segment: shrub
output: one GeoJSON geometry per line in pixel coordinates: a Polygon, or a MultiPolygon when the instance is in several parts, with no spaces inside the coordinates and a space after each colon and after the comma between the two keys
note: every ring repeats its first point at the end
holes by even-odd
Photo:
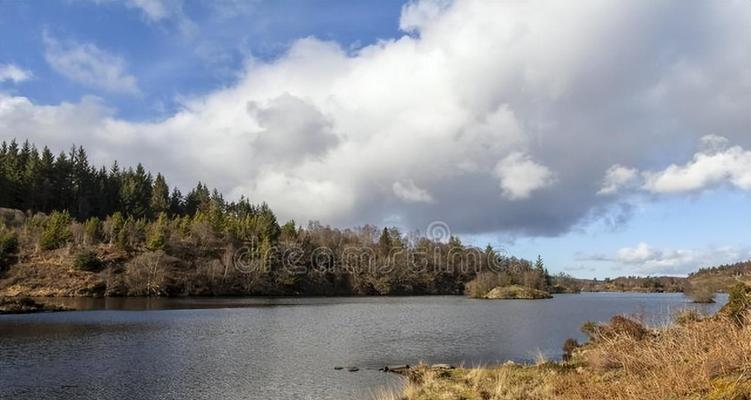
{"type": "Polygon", "coordinates": [[[581,331],[588,337],[589,341],[595,341],[599,336],[600,326],[597,322],[591,321],[586,321],[581,327],[581,331]]]}
{"type": "Polygon", "coordinates": [[[93,217],[84,222],[84,242],[89,245],[97,243],[100,239],[101,224],[99,218],[93,217]]]}
{"type": "Polygon", "coordinates": [[[640,340],[644,338],[648,335],[648,331],[641,322],[635,320],[621,315],[614,315],[611,319],[607,327],[604,331],[604,335],[609,336],[620,334],[625,335],[637,340],[640,340]]]}
{"type": "Polygon", "coordinates": [[[127,292],[129,295],[142,296],[159,296],[166,293],[167,275],[167,271],[163,261],[164,253],[160,251],[154,252],[144,253],[131,260],[126,267],[124,279],[127,286],[127,292]]]}
{"type": "Polygon", "coordinates": [[[675,316],[674,319],[677,324],[682,325],[700,321],[704,318],[697,310],[688,308],[678,312],[675,316]]]}
{"type": "Polygon", "coordinates": [[[119,234],[123,227],[124,223],[124,218],[120,212],[116,212],[108,217],[102,225],[102,230],[106,240],[111,244],[116,243],[118,239],[119,234]]]}
{"type": "Polygon", "coordinates": [[[570,360],[572,356],[574,350],[579,347],[579,344],[577,340],[572,338],[568,338],[564,343],[562,347],[563,353],[562,358],[564,362],[566,362],[570,360]]]}
{"type": "Polygon", "coordinates": [[[69,228],[71,222],[71,218],[67,211],[61,212],[54,211],[50,216],[45,223],[40,242],[42,249],[46,250],[50,250],[59,248],[72,239],[72,234],[69,228]]]}
{"type": "Polygon", "coordinates": [[[76,269],[84,271],[88,271],[92,272],[99,271],[103,264],[96,253],[91,250],[83,250],[75,256],[73,264],[76,269]]]}
{"type": "Polygon", "coordinates": [[[605,338],[612,338],[618,336],[627,336],[636,340],[640,340],[648,336],[649,332],[642,323],[631,318],[619,315],[615,315],[611,319],[608,324],[600,324],[590,321],[583,324],[581,330],[589,337],[590,341],[596,341],[605,338]]]}
{"type": "Polygon", "coordinates": [[[19,248],[18,238],[15,233],[0,227],[0,267],[4,267],[12,263],[12,261],[19,248]]]}
{"type": "Polygon", "coordinates": [[[479,274],[471,281],[465,285],[465,293],[469,296],[475,298],[481,298],[494,288],[500,286],[504,286],[508,284],[504,281],[503,277],[499,274],[491,272],[486,272],[479,274]]]}
{"type": "Polygon", "coordinates": [[[692,299],[694,303],[714,303],[715,291],[708,285],[699,285],[695,283],[692,283],[685,289],[684,293],[692,299]]]}
{"type": "Polygon", "coordinates": [[[169,232],[168,231],[168,223],[166,214],[161,213],[158,219],[149,226],[146,236],[146,248],[153,251],[162,249],[165,247],[169,232]]]}
{"type": "Polygon", "coordinates": [[[751,307],[751,286],[741,282],[736,283],[729,291],[728,303],[722,308],[728,316],[735,321],[738,325],[742,325],[746,323],[748,318],[748,312],[751,307]]]}

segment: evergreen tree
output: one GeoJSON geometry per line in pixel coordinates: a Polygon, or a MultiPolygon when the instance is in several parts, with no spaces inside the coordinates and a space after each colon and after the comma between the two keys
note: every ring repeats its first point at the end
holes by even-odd
{"type": "Polygon", "coordinates": [[[383,229],[378,241],[378,245],[379,251],[382,256],[388,256],[393,246],[391,238],[389,232],[387,228],[383,228],[383,229]]]}
{"type": "Polygon", "coordinates": [[[164,178],[161,174],[158,173],[153,185],[150,206],[152,215],[159,215],[168,211],[169,211],[170,207],[169,188],[164,178]]]}
{"type": "Polygon", "coordinates": [[[176,188],[174,188],[170,196],[169,205],[169,213],[173,216],[182,215],[185,213],[185,209],[184,200],[181,192],[176,188]]]}
{"type": "Polygon", "coordinates": [[[152,189],[151,174],[147,174],[143,166],[139,163],[135,171],[130,169],[123,175],[120,190],[120,200],[122,209],[125,215],[129,217],[140,218],[146,218],[150,217],[150,204],[152,189]]]}

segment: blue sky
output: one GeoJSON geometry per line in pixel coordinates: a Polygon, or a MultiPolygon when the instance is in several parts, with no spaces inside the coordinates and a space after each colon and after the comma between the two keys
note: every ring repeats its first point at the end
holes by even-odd
{"type": "MultiPolygon", "coordinates": [[[[0,59],[29,68],[36,78],[22,84],[23,95],[41,104],[55,104],[65,101],[76,101],[86,95],[104,96],[119,116],[137,120],[158,118],[175,111],[175,97],[200,94],[233,83],[247,58],[272,59],[285,51],[295,39],[312,36],[356,47],[398,35],[398,23],[402,2],[389,0],[376,2],[359,1],[349,2],[326,1],[314,2],[299,0],[227,2],[191,1],[177,4],[184,16],[155,18],[136,6],[124,6],[126,2],[71,0],[38,4],[32,2],[10,1],[0,2],[0,36],[11,39],[0,42],[0,59]],[[61,40],[90,43],[100,48],[112,51],[125,60],[129,73],[138,78],[140,92],[137,96],[118,94],[84,86],[62,78],[45,60],[45,34],[61,40]],[[182,27],[181,18],[188,21],[189,28],[182,27]]],[[[6,90],[14,88],[4,85],[6,90]]]]}
{"type": "Polygon", "coordinates": [[[751,258],[751,17],[751,2],[740,0],[719,3],[584,1],[567,5],[551,1],[489,2],[476,0],[368,1],[295,1],[69,0],[54,2],[0,1],[0,132],[0,139],[27,139],[60,151],[74,143],[85,145],[96,162],[143,163],[152,170],[164,172],[172,184],[186,189],[201,179],[235,199],[241,195],[270,203],[282,219],[317,220],[343,227],[371,223],[424,231],[434,221],[445,222],[455,234],[476,245],[488,243],[529,259],[541,253],[552,270],[589,278],[633,274],[684,274],[706,265],[751,258]]]}

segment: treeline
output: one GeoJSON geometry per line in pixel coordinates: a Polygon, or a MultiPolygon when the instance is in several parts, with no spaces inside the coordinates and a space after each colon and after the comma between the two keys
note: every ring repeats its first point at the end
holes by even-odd
{"type": "MultiPolygon", "coordinates": [[[[46,145],[41,151],[34,145],[26,141],[20,146],[15,140],[0,143],[0,207],[47,213],[64,210],[79,221],[94,217],[103,218],[118,212],[127,217],[153,219],[164,213],[170,216],[194,215],[198,211],[206,212],[211,202],[225,203],[217,190],[210,191],[206,185],[200,183],[185,196],[176,188],[171,190],[161,173],[154,176],[139,163],[135,168],[122,169],[116,161],[108,168],[102,166],[98,168],[90,164],[86,150],[82,147],[72,147],[68,153],[60,152],[56,157],[46,145]]],[[[242,212],[250,206],[246,200],[237,203],[221,204],[228,209],[238,208],[242,212]]]]}
{"type": "Polygon", "coordinates": [[[78,222],[65,211],[24,216],[7,209],[15,223],[6,223],[0,230],[0,246],[6,249],[4,259],[13,261],[6,265],[4,276],[0,276],[0,293],[11,290],[29,295],[130,295],[167,296],[203,295],[364,295],[463,294],[466,284],[478,277],[496,276],[495,282],[516,283],[550,290],[558,282],[542,268],[526,260],[500,255],[491,248],[483,250],[464,245],[455,236],[445,243],[414,235],[405,234],[394,228],[379,229],[369,225],[353,229],[337,229],[314,222],[303,228],[291,221],[280,226],[268,207],[251,207],[248,213],[237,213],[213,206],[208,214],[198,211],[192,216],[168,216],[164,213],[152,220],[124,217],[118,212],[104,219],[94,217],[78,222]],[[41,293],[28,288],[41,288],[41,293]]]}
{"type": "Polygon", "coordinates": [[[704,267],[693,273],[688,276],[689,288],[692,291],[700,294],[704,293],[725,292],[739,281],[751,283],[751,260],[732,264],[728,264],[711,267],[704,267]]]}
{"type": "Polygon", "coordinates": [[[686,278],[666,276],[645,277],[635,276],[625,276],[623,277],[587,280],[583,279],[579,280],[581,287],[583,291],[598,292],[618,291],[621,292],[680,292],[684,291],[687,282],[686,278]]]}
{"type": "Polygon", "coordinates": [[[735,277],[739,277],[747,275],[751,275],[751,260],[731,264],[727,264],[711,267],[704,267],[693,273],[689,274],[689,278],[697,278],[721,275],[735,277]]]}
{"type": "Polygon", "coordinates": [[[82,146],[56,156],[46,147],[40,152],[33,144],[12,142],[0,145],[0,207],[6,208],[0,229],[0,289],[31,294],[84,295],[337,295],[462,294],[467,284],[481,275],[483,283],[518,284],[549,290],[574,281],[569,276],[550,277],[540,258],[536,263],[499,254],[489,247],[483,250],[462,244],[456,236],[444,243],[391,228],[380,229],[370,225],[352,229],[339,229],[313,222],[302,228],[291,220],[281,225],[267,204],[253,205],[245,198],[227,203],[219,192],[200,183],[184,197],[177,188],[170,191],[165,178],[160,174],[153,175],[140,164],[135,168],[121,169],[116,162],[109,168],[91,166],[82,146]]]}

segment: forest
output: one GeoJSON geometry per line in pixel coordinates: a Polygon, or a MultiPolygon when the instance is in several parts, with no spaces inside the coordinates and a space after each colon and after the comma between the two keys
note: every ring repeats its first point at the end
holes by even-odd
{"type": "Polygon", "coordinates": [[[576,280],[566,275],[551,276],[540,257],[534,262],[499,253],[489,246],[482,249],[463,244],[455,235],[444,241],[433,240],[417,233],[404,233],[395,227],[379,228],[369,225],[348,229],[335,228],[313,221],[303,226],[291,221],[280,223],[267,203],[254,204],[244,197],[228,203],[218,191],[200,182],[184,196],[178,188],[171,189],[161,173],[154,175],[142,166],[123,168],[115,161],[109,168],[92,166],[83,147],[74,147],[55,156],[46,146],[40,152],[34,144],[11,141],[0,145],[0,205],[3,209],[0,230],[0,295],[121,296],[250,295],[367,295],[460,294],[466,291],[488,290],[483,285],[521,285],[547,291],[578,291],[576,280]]]}

